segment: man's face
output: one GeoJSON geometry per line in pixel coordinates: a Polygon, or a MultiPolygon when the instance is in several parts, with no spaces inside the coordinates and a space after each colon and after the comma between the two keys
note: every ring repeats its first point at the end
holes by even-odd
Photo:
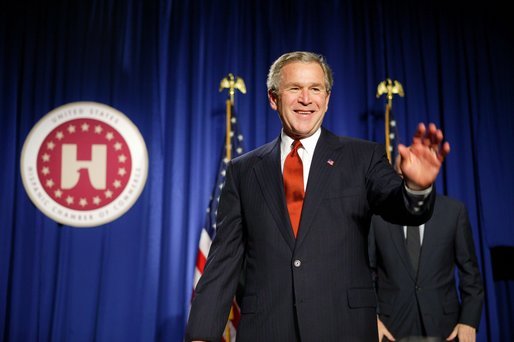
{"type": "Polygon", "coordinates": [[[277,93],[268,92],[268,96],[272,109],[278,111],[284,131],[287,135],[295,139],[305,138],[315,133],[322,123],[325,114],[327,110],[330,96],[325,86],[324,72],[318,63],[291,62],[283,67],[277,93]]]}

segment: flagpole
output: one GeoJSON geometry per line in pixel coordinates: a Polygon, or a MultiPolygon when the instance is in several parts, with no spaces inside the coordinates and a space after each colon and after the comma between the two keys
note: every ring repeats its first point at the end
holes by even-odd
{"type": "Polygon", "coordinates": [[[233,103],[228,98],[226,101],[226,137],[225,141],[226,153],[226,157],[227,161],[231,159],[231,144],[230,140],[231,124],[231,117],[232,115],[231,110],[233,103]]]}
{"type": "MultiPolygon", "coordinates": [[[[220,93],[224,89],[228,89],[229,98],[226,101],[226,135],[225,139],[226,163],[232,158],[232,145],[231,141],[233,132],[232,127],[233,109],[234,105],[235,89],[237,89],[244,94],[246,93],[246,87],[243,79],[239,77],[235,78],[232,73],[227,74],[229,75],[221,80],[219,89],[220,93]]],[[[237,328],[237,324],[240,312],[237,306],[236,301],[234,297],[231,307],[227,324],[221,341],[228,342],[232,342],[235,338],[236,333],[232,334],[230,324],[233,328],[237,328]],[[234,310],[234,306],[237,311],[237,318],[236,322],[233,322],[236,317],[234,310]]]]}
{"type": "Polygon", "coordinates": [[[386,151],[387,157],[390,163],[392,163],[392,159],[391,152],[392,151],[391,146],[390,130],[391,122],[390,114],[392,105],[392,100],[388,100],[388,103],[386,103],[385,112],[385,120],[384,118],[385,124],[384,122],[385,128],[385,139],[386,151]]]}
{"type": "Polygon", "coordinates": [[[390,120],[390,115],[392,108],[392,104],[393,96],[397,94],[402,97],[404,97],[404,92],[401,83],[396,80],[393,81],[389,78],[386,79],[378,84],[377,89],[376,97],[379,98],[382,94],[387,94],[387,101],[385,109],[385,117],[384,121],[385,127],[385,139],[386,151],[387,157],[390,163],[393,163],[391,153],[391,149],[390,128],[391,124],[390,120]]]}
{"type": "Polygon", "coordinates": [[[226,153],[226,157],[227,161],[231,159],[232,150],[231,141],[231,131],[232,110],[234,102],[235,89],[238,89],[241,93],[246,94],[246,87],[243,79],[239,77],[235,78],[232,73],[229,73],[227,77],[226,77],[221,80],[219,89],[220,93],[223,89],[229,89],[229,97],[226,101],[226,137],[225,141],[226,153]]]}

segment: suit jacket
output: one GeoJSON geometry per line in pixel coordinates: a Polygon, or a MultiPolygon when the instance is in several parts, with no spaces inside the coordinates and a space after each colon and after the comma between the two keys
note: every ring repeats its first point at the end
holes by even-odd
{"type": "Polygon", "coordinates": [[[375,299],[367,256],[367,239],[372,213],[382,214],[393,221],[421,224],[431,216],[433,196],[429,197],[420,209],[416,200],[408,201],[402,181],[389,165],[382,145],[360,140],[335,136],[323,128],[313,156],[307,185],[298,236],[294,238],[287,210],[280,161],[280,138],[229,162],[217,216],[217,233],[211,247],[204,272],[196,288],[186,332],[186,340],[194,339],[216,341],[220,339],[241,272],[244,278],[240,302],[241,318],[237,332],[238,341],[370,341],[376,341],[377,336],[375,299]]]}
{"type": "Polygon", "coordinates": [[[467,211],[463,203],[443,196],[437,196],[432,217],[425,225],[417,275],[410,261],[406,248],[403,227],[389,223],[378,217],[373,217],[369,238],[371,263],[377,272],[377,291],[380,318],[396,339],[418,334],[408,328],[414,324],[413,320],[420,318],[428,336],[446,339],[450,334],[457,323],[463,323],[478,328],[484,297],[483,290],[467,211]],[[458,269],[461,301],[459,302],[455,278],[455,265],[458,269]]]}

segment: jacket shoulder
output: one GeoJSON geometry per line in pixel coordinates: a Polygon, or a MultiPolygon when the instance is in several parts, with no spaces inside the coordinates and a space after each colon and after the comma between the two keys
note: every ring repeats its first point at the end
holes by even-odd
{"type": "Polygon", "coordinates": [[[232,163],[239,165],[255,161],[256,159],[260,159],[273,151],[277,148],[279,143],[278,138],[272,141],[260,146],[237,157],[231,160],[232,163]]]}
{"type": "Polygon", "coordinates": [[[443,208],[450,208],[453,210],[461,209],[465,208],[465,206],[464,202],[448,196],[438,194],[436,197],[436,203],[435,205],[440,207],[443,208]]]}
{"type": "Polygon", "coordinates": [[[336,135],[330,131],[324,129],[322,133],[324,136],[324,140],[331,144],[336,145],[345,145],[363,148],[368,148],[372,149],[378,146],[382,146],[384,145],[379,143],[359,138],[344,136],[340,136],[336,135]]]}

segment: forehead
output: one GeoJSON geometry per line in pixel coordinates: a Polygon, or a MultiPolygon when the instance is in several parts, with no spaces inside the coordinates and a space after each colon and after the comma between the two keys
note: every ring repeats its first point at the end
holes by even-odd
{"type": "Polygon", "coordinates": [[[322,67],[316,62],[306,62],[296,61],[287,64],[283,66],[281,73],[281,85],[286,85],[291,83],[306,84],[324,84],[324,73],[322,67]]]}

